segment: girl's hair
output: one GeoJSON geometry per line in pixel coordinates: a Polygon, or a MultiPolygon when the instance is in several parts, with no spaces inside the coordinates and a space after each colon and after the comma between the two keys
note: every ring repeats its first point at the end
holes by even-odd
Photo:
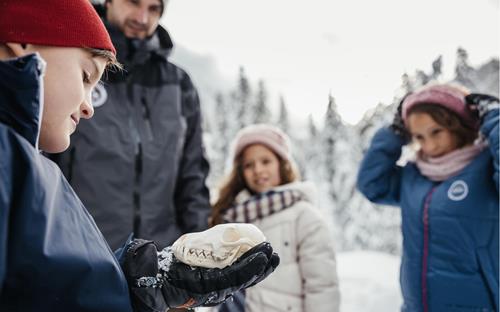
{"type": "Polygon", "coordinates": [[[478,132],[466,126],[462,120],[457,114],[450,110],[444,107],[434,104],[429,103],[427,104],[420,104],[412,107],[408,113],[408,117],[413,113],[425,113],[431,116],[434,121],[448,130],[457,137],[457,147],[460,148],[474,143],[478,136],[478,132]]]}
{"type": "MultiPolygon", "coordinates": [[[[229,175],[225,179],[220,188],[218,199],[213,206],[210,221],[210,226],[214,226],[223,222],[222,217],[223,211],[230,207],[234,202],[237,195],[246,188],[251,192],[244,181],[242,161],[243,161],[243,151],[235,160],[233,167],[229,175]]],[[[279,162],[280,184],[281,185],[287,184],[301,179],[298,172],[294,165],[287,160],[282,158],[273,151],[279,162]]]]}

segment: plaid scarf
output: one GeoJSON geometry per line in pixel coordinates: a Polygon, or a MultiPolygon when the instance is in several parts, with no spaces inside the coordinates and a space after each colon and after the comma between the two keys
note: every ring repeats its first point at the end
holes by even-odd
{"type": "Polygon", "coordinates": [[[288,189],[286,190],[272,190],[251,196],[246,190],[238,194],[235,204],[231,206],[223,212],[223,220],[230,223],[251,223],[255,221],[266,217],[292,206],[297,202],[303,200],[303,196],[301,192],[297,190],[288,189]],[[243,197],[247,197],[243,200],[237,200],[243,197]]]}

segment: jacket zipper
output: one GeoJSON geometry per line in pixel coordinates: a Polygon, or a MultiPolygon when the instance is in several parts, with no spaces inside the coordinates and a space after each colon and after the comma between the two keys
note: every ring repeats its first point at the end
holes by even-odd
{"type": "Polygon", "coordinates": [[[434,186],[429,192],[426,196],[423,209],[423,215],[422,219],[423,223],[423,251],[421,280],[422,286],[422,297],[423,311],[428,312],[427,280],[428,261],[429,249],[429,212],[430,202],[433,194],[437,186],[434,186]]]}
{"type": "Polygon", "coordinates": [[[152,141],[153,139],[153,133],[150,120],[150,111],[145,98],[144,95],[141,99],[142,108],[143,112],[143,118],[145,122],[146,129],[146,133],[147,141],[152,141]]]}
{"type": "MultiPolygon", "coordinates": [[[[130,102],[131,112],[129,115],[129,127],[132,133],[132,139],[135,144],[134,157],[134,184],[132,196],[133,206],[133,212],[132,216],[133,228],[134,237],[138,237],[142,236],[141,229],[140,224],[141,226],[141,199],[140,192],[142,169],[142,157],[143,159],[142,150],[142,142],[139,130],[135,121],[134,120],[134,104],[130,102]]],[[[127,95],[129,99],[133,99],[133,93],[132,89],[133,83],[130,74],[127,78],[127,95]]]]}
{"type": "Polygon", "coordinates": [[[142,146],[140,141],[137,143],[135,157],[135,173],[133,199],[134,208],[133,225],[134,236],[137,237],[141,236],[140,230],[141,218],[140,192],[140,188],[142,172],[142,146]]]}

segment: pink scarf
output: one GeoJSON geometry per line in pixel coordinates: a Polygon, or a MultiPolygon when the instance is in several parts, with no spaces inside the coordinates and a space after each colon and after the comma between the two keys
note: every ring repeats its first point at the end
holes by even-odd
{"type": "Polygon", "coordinates": [[[467,166],[487,145],[484,141],[453,151],[443,156],[434,158],[423,156],[420,150],[417,155],[416,164],[422,175],[433,181],[443,181],[457,174],[467,166]]]}

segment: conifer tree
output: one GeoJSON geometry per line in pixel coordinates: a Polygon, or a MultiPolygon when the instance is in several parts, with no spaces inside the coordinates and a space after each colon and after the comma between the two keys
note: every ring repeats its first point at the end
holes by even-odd
{"type": "Polygon", "coordinates": [[[234,95],[236,115],[236,119],[238,124],[238,128],[242,128],[249,124],[251,120],[251,116],[249,116],[251,101],[251,89],[250,84],[243,67],[240,67],[239,72],[238,82],[237,89],[234,95]]]}
{"type": "Polygon", "coordinates": [[[283,95],[280,95],[279,104],[279,110],[278,125],[285,133],[289,133],[290,127],[289,117],[288,112],[285,101],[283,95]]]}
{"type": "Polygon", "coordinates": [[[258,89],[256,98],[256,102],[254,106],[253,119],[253,123],[268,123],[271,119],[271,114],[269,109],[267,105],[267,100],[268,96],[264,81],[260,80],[258,84],[258,89]]]}

